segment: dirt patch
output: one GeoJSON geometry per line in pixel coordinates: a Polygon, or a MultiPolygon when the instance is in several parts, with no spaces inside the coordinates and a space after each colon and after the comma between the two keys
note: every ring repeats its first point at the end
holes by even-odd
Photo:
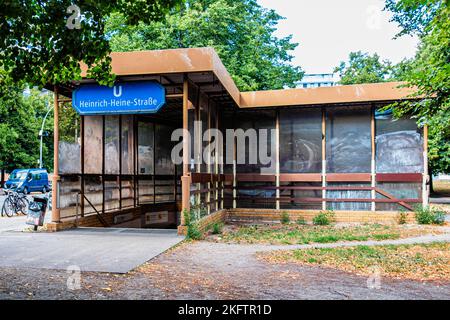
{"type": "Polygon", "coordinates": [[[359,246],[347,248],[318,248],[301,250],[279,251],[272,253],[259,255],[260,258],[272,263],[278,263],[292,262],[307,265],[321,265],[327,267],[336,268],[343,271],[350,272],[365,276],[370,276],[378,273],[379,275],[402,279],[408,279],[422,281],[450,282],[450,243],[430,243],[432,244],[372,246],[359,246]]]}
{"type": "Polygon", "coordinates": [[[209,299],[450,299],[450,283],[444,282],[439,284],[407,280],[399,280],[382,277],[380,289],[372,289],[367,286],[367,277],[334,269],[290,263],[273,264],[257,259],[256,253],[271,250],[271,246],[253,245],[237,245],[199,241],[185,243],[156,258],[130,273],[122,276],[110,274],[88,273],[81,273],[81,289],[73,291],[67,290],[67,279],[69,275],[64,271],[2,269],[0,280],[0,299],[192,299],[196,300],[209,299]]]}

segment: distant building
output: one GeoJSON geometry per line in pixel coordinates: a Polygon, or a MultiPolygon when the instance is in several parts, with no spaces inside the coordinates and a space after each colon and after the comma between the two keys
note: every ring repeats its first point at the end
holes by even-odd
{"type": "Polygon", "coordinates": [[[326,73],[322,74],[305,74],[302,80],[298,82],[298,88],[310,88],[325,87],[329,87],[336,86],[339,80],[337,75],[332,73],[326,73]]]}

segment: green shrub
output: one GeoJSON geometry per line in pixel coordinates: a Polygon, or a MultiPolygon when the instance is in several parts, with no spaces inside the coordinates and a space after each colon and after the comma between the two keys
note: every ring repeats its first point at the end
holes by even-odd
{"type": "Polygon", "coordinates": [[[184,210],[183,214],[185,219],[185,224],[187,228],[187,239],[198,240],[202,239],[203,238],[203,234],[200,230],[197,223],[195,221],[195,216],[193,211],[184,210]]]}
{"type": "Polygon", "coordinates": [[[222,232],[223,227],[223,223],[214,223],[212,227],[212,233],[216,235],[219,234],[223,233],[222,232]]]}
{"type": "Polygon", "coordinates": [[[404,211],[400,211],[398,218],[398,223],[401,225],[406,224],[407,220],[407,213],[404,211]]]}
{"type": "Polygon", "coordinates": [[[443,225],[445,221],[445,212],[435,209],[433,209],[428,206],[424,207],[420,206],[415,209],[415,216],[417,223],[426,225],[431,224],[443,225]]]}
{"type": "Polygon", "coordinates": [[[446,216],[446,213],[444,211],[436,210],[434,211],[433,220],[433,224],[442,225],[444,225],[446,216]]]}
{"type": "Polygon", "coordinates": [[[288,224],[290,223],[290,219],[289,214],[285,211],[284,210],[281,214],[280,220],[282,224],[288,224]]]}
{"type": "Polygon", "coordinates": [[[296,221],[297,224],[300,225],[306,225],[307,223],[305,219],[305,218],[300,216],[296,221]]]}
{"type": "Polygon", "coordinates": [[[330,211],[322,212],[321,212],[313,218],[313,224],[316,225],[322,225],[322,226],[326,225],[330,225],[331,222],[334,221],[334,217],[335,215],[333,211],[329,210],[330,211]]]}

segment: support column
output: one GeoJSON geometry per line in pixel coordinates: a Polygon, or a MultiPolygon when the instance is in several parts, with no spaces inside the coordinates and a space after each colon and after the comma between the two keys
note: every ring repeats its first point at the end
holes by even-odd
{"type": "Polygon", "coordinates": [[[60,208],[58,207],[59,201],[59,183],[60,179],[59,172],[59,111],[58,90],[57,86],[54,86],[54,166],[52,182],[52,222],[56,223],[60,223],[60,208]]]}
{"type": "Polygon", "coordinates": [[[189,140],[188,121],[188,103],[189,105],[188,96],[188,80],[186,75],[184,75],[183,92],[183,175],[181,179],[182,187],[182,204],[181,221],[181,225],[184,226],[185,224],[184,210],[190,211],[190,189],[191,179],[189,171],[189,162],[190,157],[189,150],[190,138],[189,140]]]}
{"type": "MultiPolygon", "coordinates": [[[[232,206],[233,204],[233,209],[236,209],[237,205],[236,197],[237,197],[237,148],[237,142],[235,136],[233,136],[233,201],[232,206]]],[[[233,130],[236,130],[235,121],[235,113],[234,111],[232,122],[233,130]]]]}
{"type": "Polygon", "coordinates": [[[423,135],[424,142],[423,159],[423,163],[424,169],[422,187],[422,198],[423,204],[422,202],[423,207],[425,207],[429,205],[429,191],[430,191],[428,183],[430,181],[429,177],[428,166],[428,125],[424,124],[423,135]]]}
{"type": "MultiPolygon", "coordinates": [[[[208,216],[211,212],[211,191],[210,191],[213,185],[210,181],[207,184],[208,191],[207,196],[207,201],[208,205],[207,204],[208,216]]],[[[210,100],[208,97],[208,128],[207,126],[208,132],[208,136],[209,142],[207,143],[210,143],[211,139],[211,131],[210,133],[211,125],[211,111],[210,100]]],[[[207,158],[208,156],[207,173],[211,175],[212,171],[211,170],[211,165],[212,167],[211,160],[212,160],[210,152],[209,152],[207,158]]],[[[203,137],[203,133],[202,131],[202,135],[203,137]]],[[[203,152],[203,148],[202,146],[202,150],[203,152]]]]}
{"type": "Polygon", "coordinates": [[[276,123],[275,140],[276,138],[275,144],[276,168],[276,198],[277,198],[276,203],[276,210],[280,210],[280,180],[280,127],[279,114],[279,110],[277,110],[276,113],[276,123]]]}
{"type": "MultiPolygon", "coordinates": [[[[373,106],[371,109],[371,164],[371,187],[374,188],[376,187],[376,147],[375,142],[376,134],[375,113],[376,110],[373,106]]],[[[371,196],[372,200],[376,200],[376,194],[375,190],[371,190],[371,196]]],[[[371,209],[372,211],[376,211],[376,203],[372,201],[371,205],[371,209]]]]}
{"type": "MultiPolygon", "coordinates": [[[[325,110],[326,109],[322,108],[322,188],[323,186],[322,195],[322,199],[326,199],[326,192],[325,187],[327,186],[326,179],[326,123],[325,110]]],[[[327,208],[326,201],[322,201],[322,210],[326,210],[327,208]]]]}

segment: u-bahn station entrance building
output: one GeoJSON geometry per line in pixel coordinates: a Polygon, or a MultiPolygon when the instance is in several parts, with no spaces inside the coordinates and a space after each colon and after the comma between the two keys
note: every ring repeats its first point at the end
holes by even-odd
{"type": "Polygon", "coordinates": [[[183,231],[185,208],[209,223],[223,217],[269,219],[280,215],[283,211],[308,219],[322,210],[334,210],[337,221],[393,220],[399,211],[412,211],[416,204],[428,204],[427,141],[427,128],[418,128],[414,119],[393,119],[392,114],[382,108],[394,102],[410,98],[411,89],[399,88],[399,83],[384,83],[305,89],[292,89],[252,92],[240,92],[213,48],[112,53],[112,71],[118,77],[114,87],[101,87],[88,78],[52,88],[55,96],[55,151],[52,222],[48,227],[55,230],[76,226],[95,226],[153,228],[178,228],[183,231]],[[196,161],[209,145],[203,134],[208,129],[218,129],[225,134],[228,129],[254,129],[258,132],[268,131],[267,137],[246,135],[244,140],[236,139],[212,142],[216,148],[206,156],[209,161],[196,161]],[[272,160],[269,165],[259,159],[249,164],[248,158],[267,149],[266,155],[272,160]],[[173,163],[172,152],[181,143],[182,163],[173,163]],[[69,125],[65,115],[76,112],[74,125],[69,125]],[[180,137],[172,141],[174,129],[185,129],[180,137]],[[190,142],[201,146],[189,150],[190,142]],[[246,158],[245,164],[237,160],[246,158]]]}

